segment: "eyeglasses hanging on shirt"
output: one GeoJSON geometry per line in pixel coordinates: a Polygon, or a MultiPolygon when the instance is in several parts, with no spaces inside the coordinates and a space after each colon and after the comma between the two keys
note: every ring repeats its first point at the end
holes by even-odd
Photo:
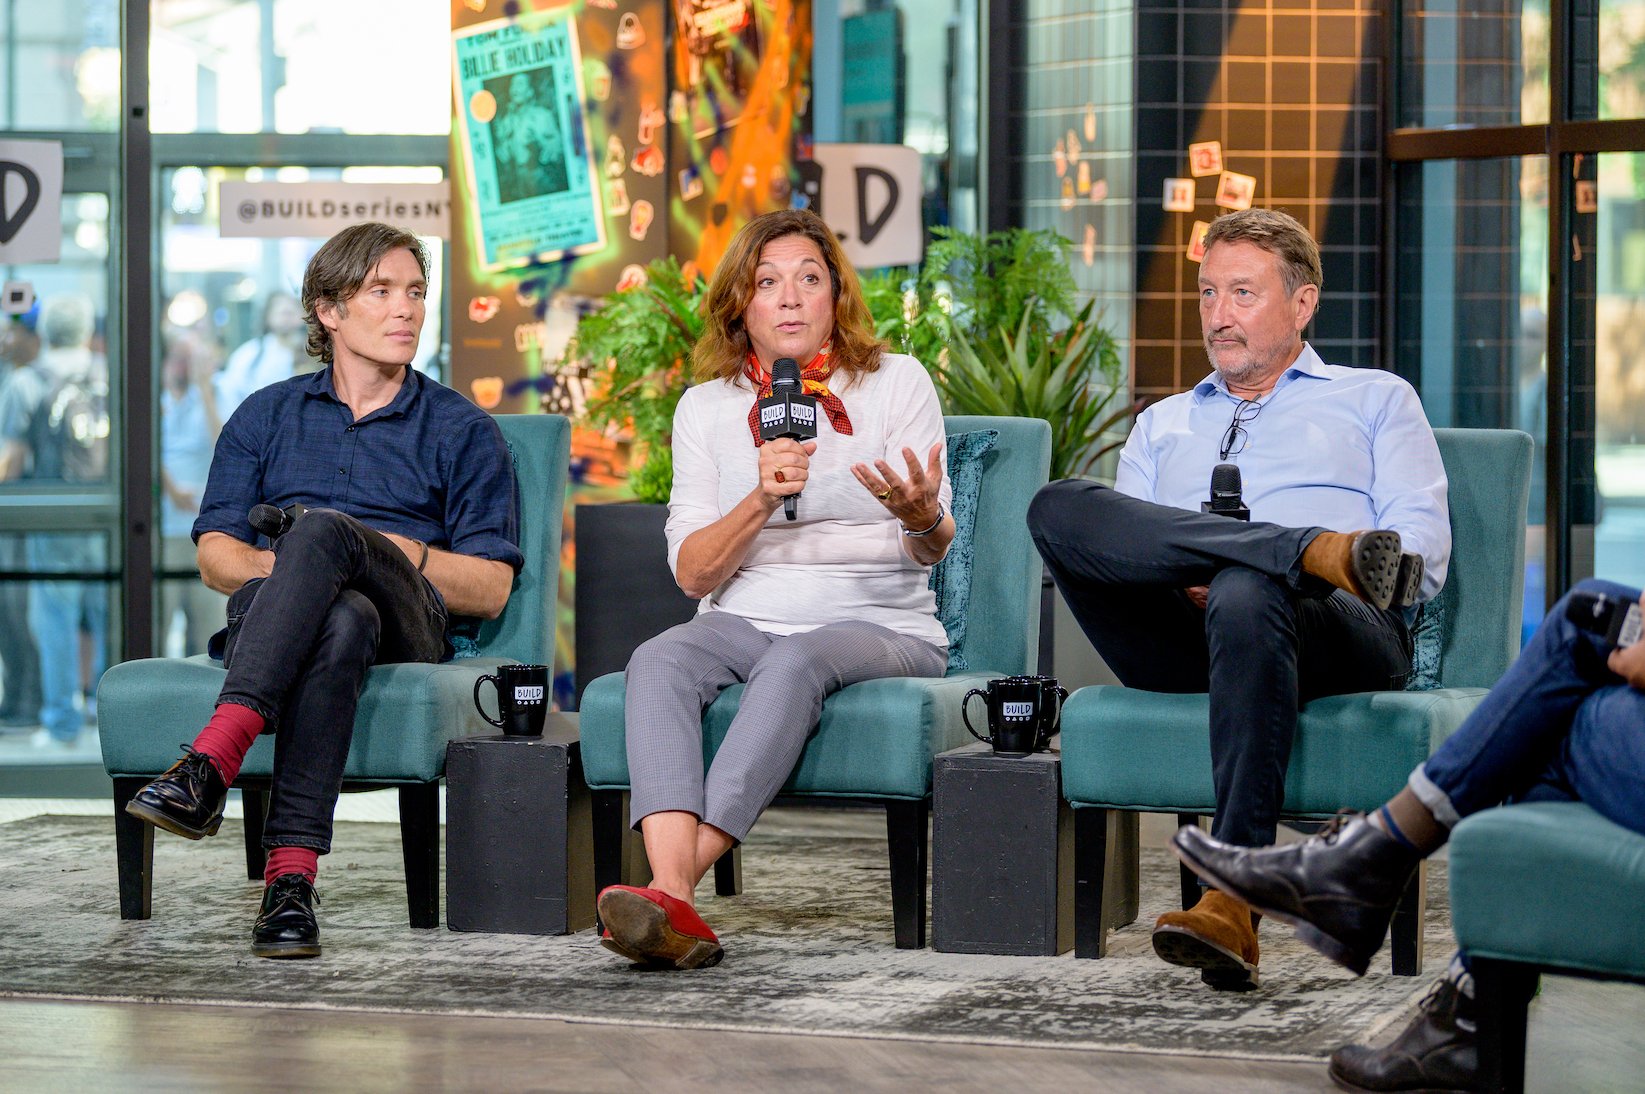
{"type": "Polygon", "coordinates": [[[1247,426],[1256,419],[1265,404],[1252,400],[1242,400],[1236,407],[1228,427],[1223,436],[1219,452],[1219,461],[1225,461],[1232,455],[1237,455],[1242,452],[1247,442],[1248,436],[1247,426]]]}

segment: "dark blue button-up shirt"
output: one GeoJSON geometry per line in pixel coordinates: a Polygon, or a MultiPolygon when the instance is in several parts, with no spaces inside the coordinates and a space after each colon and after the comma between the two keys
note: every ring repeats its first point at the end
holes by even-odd
{"type": "Polygon", "coordinates": [[[350,409],[336,396],[329,368],[267,386],[251,395],[230,417],[218,439],[193,538],[215,530],[255,546],[263,542],[248,522],[249,509],[259,503],[329,508],[344,512],[379,531],[400,534],[455,553],[505,562],[518,572],[521,566],[516,489],[509,452],[495,421],[461,395],[411,369],[393,402],[356,421],[350,409]]]}

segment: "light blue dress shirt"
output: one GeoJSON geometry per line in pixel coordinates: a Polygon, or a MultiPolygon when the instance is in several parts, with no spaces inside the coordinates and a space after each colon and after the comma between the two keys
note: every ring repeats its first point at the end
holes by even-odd
{"type": "MultiPolygon", "coordinates": [[[[1306,342],[1299,357],[1260,401],[1262,410],[1244,425],[1244,448],[1226,459],[1241,469],[1244,501],[1253,519],[1297,528],[1320,527],[1341,532],[1378,528],[1399,531],[1404,549],[1422,555],[1426,569],[1419,598],[1432,599],[1444,584],[1451,548],[1446,477],[1435,439],[1417,394],[1408,382],[1387,371],[1327,365],[1306,342]]],[[[1165,398],[1140,414],[1121,454],[1115,488],[1133,497],[1196,512],[1208,497],[1211,472],[1240,399],[1229,393],[1220,374],[1214,372],[1189,391],[1165,398]]]]}

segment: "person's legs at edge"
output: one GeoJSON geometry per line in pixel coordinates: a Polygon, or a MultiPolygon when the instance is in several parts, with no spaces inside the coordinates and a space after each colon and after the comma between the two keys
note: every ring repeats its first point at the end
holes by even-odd
{"type": "MultiPolygon", "coordinates": [[[[1259,909],[1302,927],[1301,937],[1327,956],[1361,973],[1383,941],[1397,900],[1418,862],[1444,842],[1458,819],[1515,797],[1576,798],[1570,738],[1578,711],[1615,691],[1618,703],[1634,703],[1645,696],[1619,685],[1606,667],[1602,642],[1568,622],[1563,598],[1543,621],[1527,647],[1461,727],[1412,774],[1409,787],[1368,818],[1353,818],[1309,841],[1257,852],[1218,843],[1186,828],[1173,839],[1173,850],[1204,878],[1243,897],[1259,909]]],[[[1637,597],[1633,590],[1601,582],[1583,582],[1578,588],[1637,597]]],[[[1618,755],[1608,754],[1603,786],[1617,775],[1618,755]]]]}
{"type": "MultiPolygon", "coordinates": [[[[1580,705],[1550,767],[1531,786],[1514,791],[1513,800],[1581,800],[1617,824],[1645,835],[1645,737],[1638,728],[1645,723],[1645,694],[1623,683],[1594,690],[1580,705]]],[[[1419,1013],[1394,1042],[1380,1048],[1350,1044],[1337,1050],[1331,1058],[1331,1076],[1350,1089],[1387,1090],[1471,1089],[1478,1065],[1472,978],[1467,973],[1465,955],[1457,954],[1445,976],[1424,1001],[1419,1013]]],[[[1428,821],[1446,837],[1450,831],[1428,815],[1428,821]]]]}

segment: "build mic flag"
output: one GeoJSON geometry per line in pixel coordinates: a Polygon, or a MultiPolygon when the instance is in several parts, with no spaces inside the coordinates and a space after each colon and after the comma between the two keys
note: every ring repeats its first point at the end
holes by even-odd
{"type": "MultiPolygon", "coordinates": [[[[800,441],[814,439],[818,436],[817,421],[818,405],[816,399],[803,394],[799,366],[793,358],[781,358],[772,363],[772,395],[758,401],[759,430],[762,442],[784,437],[800,441]]],[[[796,520],[798,493],[784,498],[785,519],[796,520]]]]}

